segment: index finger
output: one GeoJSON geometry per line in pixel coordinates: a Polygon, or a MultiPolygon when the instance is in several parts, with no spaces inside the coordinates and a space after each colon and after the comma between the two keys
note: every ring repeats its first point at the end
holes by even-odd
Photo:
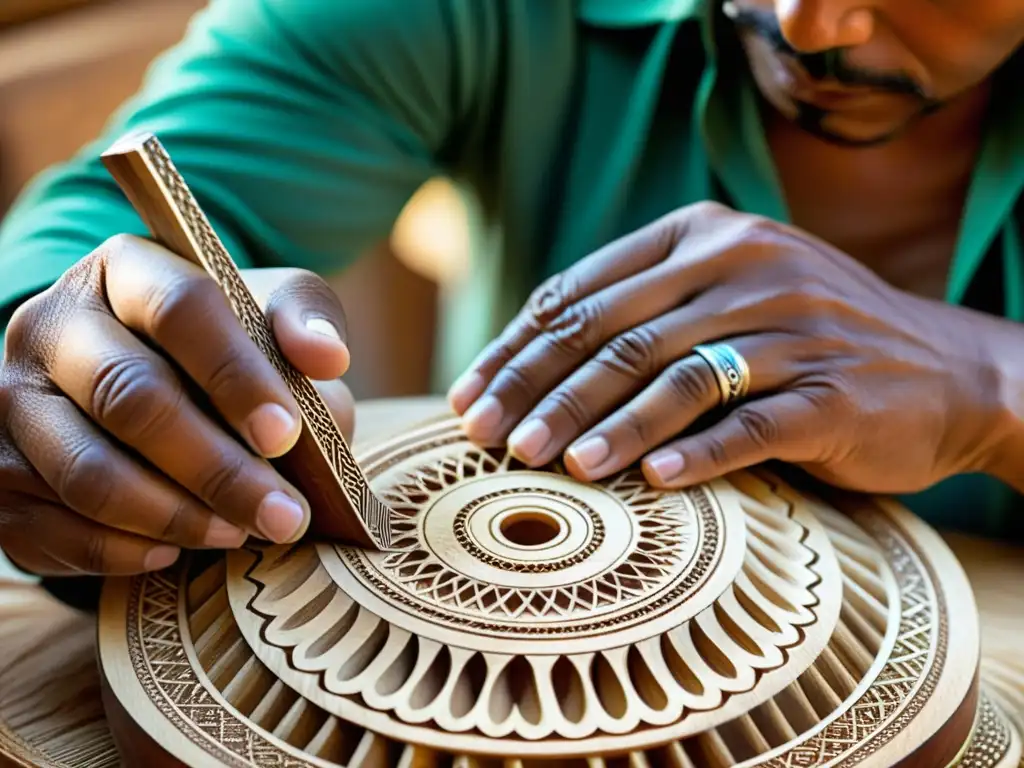
{"type": "Polygon", "coordinates": [[[123,325],[150,339],[203,390],[218,413],[259,455],[274,459],[292,449],[302,428],[298,406],[281,376],[239,322],[222,290],[201,268],[155,244],[143,239],[124,237],[107,245],[106,291],[111,310],[123,325]]]}

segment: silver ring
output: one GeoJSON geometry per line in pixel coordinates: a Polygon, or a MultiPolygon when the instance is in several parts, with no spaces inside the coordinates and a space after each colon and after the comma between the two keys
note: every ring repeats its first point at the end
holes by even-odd
{"type": "Polygon", "coordinates": [[[693,352],[700,356],[711,368],[716,378],[720,392],[720,405],[724,406],[745,396],[749,390],[751,378],[749,366],[745,358],[726,342],[709,345],[698,345],[693,348],[693,352]]]}

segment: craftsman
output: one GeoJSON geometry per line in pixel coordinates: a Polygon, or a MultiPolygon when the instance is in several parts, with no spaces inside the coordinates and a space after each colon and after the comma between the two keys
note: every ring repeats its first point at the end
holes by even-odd
{"type": "MultiPolygon", "coordinates": [[[[0,386],[0,546],[21,569],[47,577],[134,573],[166,566],[185,548],[237,548],[247,535],[291,541],[308,526],[309,505],[261,459],[286,452],[298,434],[296,404],[199,269],[139,237],[147,232],[97,158],[125,132],[152,131],[162,140],[266,307],[282,351],[307,375],[320,381],[340,418],[350,423],[351,404],[337,380],[349,363],[342,307],[317,275],[334,272],[386,236],[405,202],[426,179],[445,173],[473,191],[497,245],[479,249],[464,294],[449,306],[446,356],[464,372],[448,394],[473,440],[503,445],[532,466],[563,455],[572,474],[595,480],[638,460],[652,484],[678,487],[775,458],[846,489],[899,494],[929,522],[1001,536],[1020,535],[1024,508],[1024,209],[1023,5],[1017,0],[307,0],[213,0],[178,45],[153,66],[141,91],[77,157],[45,173],[25,191],[0,231],[0,324],[7,332],[0,386]]],[[[84,593],[77,580],[55,579],[50,586],[72,601],[84,593]]]]}

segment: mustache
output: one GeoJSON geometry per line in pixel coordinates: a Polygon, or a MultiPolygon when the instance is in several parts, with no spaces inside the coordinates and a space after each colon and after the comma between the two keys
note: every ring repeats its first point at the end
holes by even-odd
{"type": "Polygon", "coordinates": [[[839,48],[813,53],[803,53],[793,48],[785,38],[774,13],[759,9],[743,8],[730,4],[728,17],[738,27],[756,35],[768,43],[776,53],[791,59],[801,66],[812,80],[832,79],[845,86],[862,86],[895,94],[912,96],[924,101],[931,101],[930,95],[913,78],[902,72],[881,72],[852,66],[848,63],[846,50],[839,48]]]}

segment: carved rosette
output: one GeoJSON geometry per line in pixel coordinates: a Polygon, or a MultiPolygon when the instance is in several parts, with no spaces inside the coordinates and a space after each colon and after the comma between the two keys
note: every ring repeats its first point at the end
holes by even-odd
{"type": "Polygon", "coordinates": [[[652,490],[634,470],[593,486],[576,482],[556,468],[541,472],[518,468],[508,455],[473,447],[449,421],[370,457],[364,465],[374,487],[395,512],[392,554],[329,545],[253,548],[228,556],[228,591],[237,624],[260,658],[287,684],[330,712],[368,725],[372,714],[386,713],[398,734],[435,747],[461,742],[468,751],[485,735],[487,750],[501,755],[521,748],[521,740],[545,740],[544,751],[583,755],[598,748],[597,739],[647,728],[650,741],[692,733],[726,719],[747,700],[764,699],[792,681],[826,645],[840,615],[841,575],[836,557],[815,517],[778,497],[772,506],[739,495],[726,485],[670,493],[652,490]]]}
{"type": "Polygon", "coordinates": [[[976,615],[964,577],[937,536],[901,509],[874,500],[844,503],[840,511],[805,498],[766,473],[744,473],[688,492],[655,492],[630,472],[596,485],[578,484],[555,467],[538,473],[468,444],[450,420],[423,428],[360,458],[374,489],[394,510],[391,553],[371,553],[324,544],[249,549],[109,586],[104,596],[104,621],[100,641],[104,668],[131,667],[107,679],[148,736],[189,765],[489,766],[513,759],[554,759],[553,765],[604,765],[600,755],[631,755],[632,764],[687,766],[886,766],[956,731],[961,706],[972,708],[947,763],[1010,768],[1021,758],[1019,725],[1004,716],[999,690],[978,697],[974,671],[979,655],[977,627],[967,624],[952,631],[950,617],[976,615]]]}

